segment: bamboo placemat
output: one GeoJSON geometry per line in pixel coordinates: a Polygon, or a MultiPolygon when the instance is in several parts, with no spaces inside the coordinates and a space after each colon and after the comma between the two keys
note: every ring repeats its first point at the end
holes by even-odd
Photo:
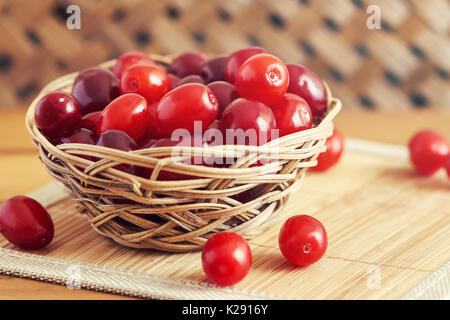
{"type": "Polygon", "coordinates": [[[167,299],[396,299],[449,299],[450,259],[450,184],[443,171],[430,178],[419,177],[410,169],[405,148],[355,140],[347,140],[345,153],[339,164],[330,171],[320,174],[308,173],[301,189],[293,195],[284,211],[266,233],[250,241],[254,262],[246,278],[232,288],[220,288],[210,283],[202,271],[200,252],[173,254],[126,248],[100,236],[91,229],[87,220],[78,210],[76,201],[66,198],[59,185],[51,184],[31,194],[47,207],[53,218],[56,230],[55,239],[48,248],[35,252],[22,252],[4,240],[0,239],[0,273],[30,278],[78,287],[146,298],[167,299]],[[326,227],[329,238],[329,246],[324,258],[308,268],[297,268],[285,261],[277,246],[278,232],[284,219],[295,214],[309,214],[320,220],[326,227]]]}

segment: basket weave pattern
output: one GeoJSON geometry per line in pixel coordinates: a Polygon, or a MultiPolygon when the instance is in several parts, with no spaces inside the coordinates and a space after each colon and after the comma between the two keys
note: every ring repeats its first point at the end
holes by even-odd
{"type": "MultiPolygon", "coordinates": [[[[34,122],[34,111],[37,103],[43,95],[55,90],[71,91],[72,84],[77,74],[73,73],[55,80],[46,86],[30,105],[26,118],[26,126],[38,150],[41,161],[54,179],[63,183],[74,199],[80,203],[92,226],[98,233],[126,246],[136,248],[150,248],[163,251],[182,252],[201,249],[207,239],[217,232],[230,231],[240,234],[245,238],[251,238],[263,231],[265,225],[279,213],[292,192],[298,188],[308,167],[314,166],[318,155],[325,150],[324,144],[327,137],[331,135],[333,128],[332,120],[342,107],[340,101],[329,94],[327,113],[313,128],[279,138],[259,147],[242,145],[205,148],[180,147],[175,150],[183,156],[176,158],[172,157],[175,147],[164,147],[145,149],[128,152],[98,146],[82,144],[66,144],[54,146],[40,133],[34,122]],[[238,159],[235,163],[226,168],[219,168],[178,162],[189,152],[199,155],[238,159]],[[113,168],[120,164],[127,164],[153,169],[148,180],[113,168]],[[158,181],[158,175],[163,171],[188,175],[191,179],[172,181],[158,181]],[[276,148],[278,161],[261,166],[252,165],[276,148]],[[241,203],[231,197],[249,189],[253,189],[251,202],[241,203]],[[93,161],[87,160],[79,155],[87,155],[101,160],[93,161]]],[[[151,55],[155,59],[162,63],[169,63],[171,58],[151,55]]],[[[100,66],[109,67],[116,61],[111,60],[100,66]]]]}

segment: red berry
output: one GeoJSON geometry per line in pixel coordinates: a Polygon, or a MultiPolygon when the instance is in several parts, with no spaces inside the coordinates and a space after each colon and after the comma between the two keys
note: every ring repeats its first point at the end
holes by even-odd
{"type": "Polygon", "coordinates": [[[343,137],[337,129],[334,129],[333,134],[329,137],[327,139],[325,143],[326,151],[320,154],[317,159],[317,165],[311,168],[313,171],[322,172],[327,170],[338,162],[342,154],[344,145],[343,137]]]}
{"type": "Polygon", "coordinates": [[[120,95],[118,78],[109,70],[97,67],[92,68],[80,72],[74,81],[72,92],[74,98],[78,101],[83,115],[93,112],[102,110],[113,100],[120,95]]]}
{"type": "Polygon", "coordinates": [[[132,93],[138,94],[144,97],[149,104],[153,102],[158,102],[165,94],[171,90],[171,85],[169,77],[163,69],[155,65],[138,63],[128,68],[122,75],[120,83],[120,90],[121,94],[132,93]]]}
{"type": "Polygon", "coordinates": [[[176,58],[174,60],[168,69],[168,72],[173,74],[181,78],[185,77],[189,75],[200,75],[202,67],[206,60],[204,55],[200,53],[196,52],[187,52],[180,55],[176,58]]]}
{"type": "Polygon", "coordinates": [[[223,112],[220,125],[226,140],[226,144],[261,145],[271,140],[276,132],[274,131],[277,127],[274,115],[271,109],[262,103],[260,102],[240,98],[233,101],[223,112]]]}
{"type": "Polygon", "coordinates": [[[93,132],[88,129],[84,128],[82,128],[78,131],[77,131],[66,137],[61,138],[61,143],[75,143],[88,144],[95,145],[96,143],[96,136],[93,132]]]}
{"type": "Polygon", "coordinates": [[[181,79],[181,78],[173,74],[169,73],[168,72],[168,76],[171,84],[171,88],[173,88],[177,87],[178,84],[181,79]]]}
{"type": "Polygon", "coordinates": [[[266,51],[259,47],[250,47],[236,51],[229,55],[225,64],[224,70],[225,80],[233,84],[235,83],[235,78],[238,71],[242,64],[249,58],[257,54],[265,53],[266,51]]]}
{"type": "Polygon", "coordinates": [[[258,54],[246,60],[241,66],[236,76],[235,83],[236,88],[241,97],[262,102],[268,105],[276,103],[286,93],[289,83],[289,77],[288,70],[282,61],[274,56],[267,54],[258,54]]]}
{"type": "MultiPolygon", "coordinates": [[[[60,142],[61,144],[68,143],[77,143],[95,145],[97,136],[93,132],[88,129],[84,128],[82,128],[78,131],[77,131],[69,136],[62,138],[60,142]]],[[[86,155],[78,154],[79,157],[92,161],[95,161],[95,158],[91,156],[86,155]]]]}
{"type": "Polygon", "coordinates": [[[228,56],[219,56],[214,58],[213,58],[204,63],[204,65],[202,66],[200,74],[201,76],[207,84],[212,82],[215,81],[220,81],[225,80],[225,67],[227,60],[228,56]]]}
{"type": "Polygon", "coordinates": [[[135,141],[142,137],[148,129],[149,113],[146,101],[143,97],[137,94],[129,93],[131,94],[125,94],[112,101],[105,109],[100,116],[97,129],[98,136],[102,135],[106,131],[114,129],[123,131],[129,135],[135,141]]]}
{"type": "Polygon", "coordinates": [[[244,238],[232,232],[222,232],[216,234],[207,241],[202,251],[202,265],[205,273],[211,281],[222,286],[230,286],[235,284],[242,280],[247,274],[252,264],[252,256],[250,248],[244,238]]]}
{"type": "Polygon", "coordinates": [[[284,136],[293,133],[311,128],[313,119],[311,111],[305,100],[296,95],[287,93],[278,101],[274,104],[270,106],[274,114],[279,131],[280,136],[284,136]]]}
{"type": "Polygon", "coordinates": [[[448,156],[446,161],[445,164],[446,171],[449,178],[450,178],[450,156],[448,156]]]}
{"type": "Polygon", "coordinates": [[[230,83],[223,81],[216,81],[208,84],[207,86],[212,92],[215,96],[218,102],[219,106],[219,111],[218,118],[220,118],[224,109],[233,101],[240,97],[236,90],[235,86],[230,83]]]}
{"type": "Polygon", "coordinates": [[[171,135],[174,130],[179,129],[185,129],[190,132],[194,132],[194,121],[200,122],[203,131],[206,128],[216,119],[219,109],[217,100],[209,88],[201,84],[193,83],[188,83],[171,90],[168,94],[163,97],[158,105],[156,113],[157,123],[161,133],[167,137],[171,135]]]}
{"type": "Polygon", "coordinates": [[[157,121],[156,115],[158,104],[159,103],[153,103],[149,105],[148,106],[148,111],[149,115],[148,124],[148,128],[147,133],[151,138],[158,139],[163,137],[163,135],[160,130],[157,121]]]}
{"type": "Polygon", "coordinates": [[[0,231],[7,240],[20,248],[28,250],[36,250],[41,249],[48,245],[52,240],[54,235],[54,226],[51,217],[43,206],[35,200],[25,196],[15,196],[5,201],[0,207],[0,231]]]}
{"type": "Polygon", "coordinates": [[[140,51],[128,51],[121,55],[117,60],[112,70],[115,75],[120,79],[124,71],[133,65],[144,61],[152,64],[156,64],[154,60],[148,56],[149,55],[145,53],[140,51]]]}
{"type": "Polygon", "coordinates": [[[97,132],[97,128],[99,119],[102,112],[101,111],[98,111],[90,113],[82,117],[81,123],[81,127],[84,128],[88,129],[94,133],[96,134],[97,132]]]}
{"type": "MultiPolygon", "coordinates": [[[[128,135],[124,132],[120,130],[108,130],[102,134],[99,138],[97,142],[97,146],[101,146],[120,150],[125,151],[132,151],[138,149],[137,143],[128,135]]],[[[121,164],[113,168],[131,174],[147,178],[147,172],[146,168],[138,167],[133,165],[125,164],[121,164]]]]}
{"type": "Polygon", "coordinates": [[[450,149],[449,144],[446,138],[437,132],[430,130],[425,130],[419,132],[413,136],[409,143],[409,147],[410,159],[416,170],[420,173],[426,175],[431,175],[444,166],[446,160],[450,153],[450,149]]]}
{"type": "Polygon", "coordinates": [[[39,128],[43,134],[49,138],[53,139],[70,134],[80,127],[81,117],[81,111],[78,103],[73,96],[68,93],[61,91],[55,91],[57,92],[52,92],[44,96],[37,104],[35,111],[35,121],[37,128],[39,128]]]}
{"type": "Polygon", "coordinates": [[[177,86],[180,86],[184,84],[191,83],[196,83],[205,84],[203,78],[198,75],[190,75],[181,79],[177,84],[177,86]]]}
{"type": "Polygon", "coordinates": [[[319,260],[323,256],[326,251],[328,242],[326,230],[320,222],[312,217],[307,215],[298,215],[290,218],[283,224],[279,234],[279,247],[284,257],[290,262],[298,266],[307,266],[312,264],[319,260]]]}
{"type": "Polygon", "coordinates": [[[326,110],[327,106],[327,93],[323,81],[314,73],[301,65],[291,64],[287,64],[287,68],[289,72],[290,81],[289,83],[288,92],[293,93],[301,97],[308,103],[315,118],[322,116],[326,110]]]}

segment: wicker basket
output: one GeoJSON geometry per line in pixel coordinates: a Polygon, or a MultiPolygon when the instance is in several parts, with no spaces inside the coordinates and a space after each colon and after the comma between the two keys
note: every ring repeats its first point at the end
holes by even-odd
{"type": "MultiPolygon", "coordinates": [[[[34,113],[37,102],[46,94],[55,90],[64,90],[70,92],[76,73],[72,73],[57,79],[46,86],[31,104],[26,116],[26,126],[39,151],[40,159],[49,173],[58,181],[62,182],[73,198],[78,201],[88,217],[93,228],[100,234],[128,247],[137,248],[150,248],[163,251],[182,252],[201,249],[207,239],[217,232],[230,231],[237,233],[248,239],[262,232],[282,209],[290,194],[297,189],[308,167],[315,166],[317,156],[325,150],[324,143],[333,130],[332,120],[340,110],[341,104],[328,90],[329,102],[326,114],[313,128],[276,139],[261,147],[239,145],[233,146],[219,146],[208,148],[179,147],[179,152],[237,158],[237,162],[226,169],[181,163],[172,157],[173,147],[161,147],[128,152],[85,144],[65,144],[55,147],[40,133],[34,122],[34,113]],[[153,169],[151,177],[146,179],[114,169],[118,164],[129,164],[153,169]],[[158,181],[157,177],[162,171],[180,173],[194,177],[188,180],[168,181],[158,181]],[[275,149],[275,145],[278,149],[278,161],[261,166],[251,165],[275,149]],[[233,196],[252,189],[252,200],[245,203],[234,200],[233,196]],[[101,160],[93,162],[78,155],[89,155],[101,160]]],[[[170,63],[171,57],[150,56],[164,65],[170,63]]],[[[109,68],[116,61],[112,60],[100,65],[109,68]]]]}

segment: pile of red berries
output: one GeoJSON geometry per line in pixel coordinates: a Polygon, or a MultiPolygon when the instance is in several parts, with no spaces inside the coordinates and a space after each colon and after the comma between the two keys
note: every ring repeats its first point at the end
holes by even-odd
{"type": "MultiPolygon", "coordinates": [[[[53,145],[65,143],[83,143],[129,151],[139,149],[166,146],[196,146],[208,147],[212,145],[231,144],[261,145],[275,138],[311,128],[314,122],[322,118],[327,106],[327,93],[324,84],[316,74],[299,65],[285,63],[258,46],[235,51],[228,56],[219,56],[208,60],[203,54],[192,52],[182,53],[169,65],[159,64],[146,54],[138,51],[130,51],[121,56],[111,70],[98,67],[90,68],[79,73],[74,82],[72,93],[58,91],[49,93],[38,102],[35,112],[35,124],[53,145]],[[209,129],[220,131],[225,138],[227,131],[254,131],[256,139],[240,139],[233,136],[232,140],[207,139],[205,134],[209,129]],[[183,130],[193,135],[191,139],[174,140],[173,135],[176,130],[183,130]]],[[[116,168],[149,179],[149,170],[123,165],[116,168]]]]}

